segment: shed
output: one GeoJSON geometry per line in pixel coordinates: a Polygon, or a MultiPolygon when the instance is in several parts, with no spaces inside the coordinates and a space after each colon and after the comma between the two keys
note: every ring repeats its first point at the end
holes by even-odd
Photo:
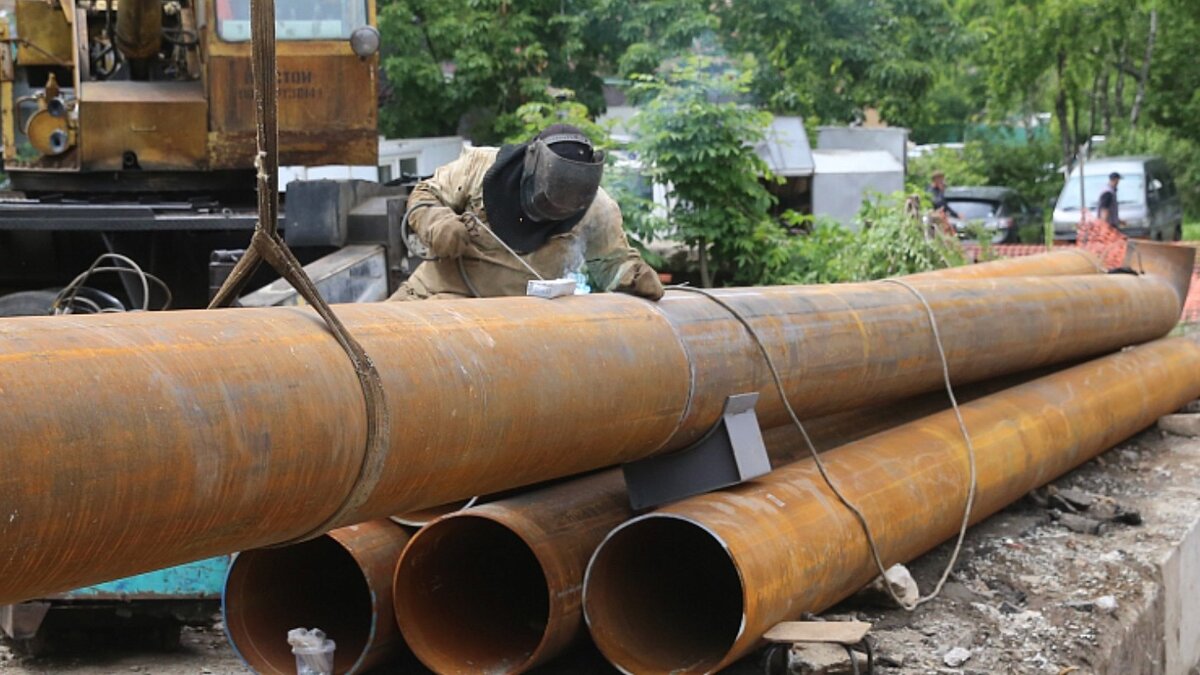
{"type": "Polygon", "coordinates": [[[812,154],[815,165],[812,208],[814,214],[831,218],[844,225],[852,227],[864,200],[870,197],[872,193],[890,194],[905,189],[905,168],[890,152],[879,150],[814,150],[812,154]]]}

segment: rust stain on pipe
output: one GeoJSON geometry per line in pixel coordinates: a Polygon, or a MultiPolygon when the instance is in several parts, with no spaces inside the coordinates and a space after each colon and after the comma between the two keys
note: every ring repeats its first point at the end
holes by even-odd
{"type": "MultiPolygon", "coordinates": [[[[6,432],[0,488],[0,602],[8,603],[222,553],[277,543],[304,534],[336,510],[354,482],[364,449],[363,401],[356,377],[340,348],[308,309],[274,308],[1,320],[0,329],[0,428],[6,432]]],[[[597,469],[687,446],[717,421],[727,395],[759,391],[763,426],[781,425],[786,418],[756,347],[736,320],[706,298],[672,292],[659,304],[617,294],[545,301],[533,298],[341,306],[338,313],[378,364],[395,424],[383,478],[363,506],[345,518],[349,524],[597,469]]],[[[758,328],[782,369],[790,399],[805,418],[903,398],[941,387],[941,368],[920,303],[902,288],[877,283],[839,286],[720,290],[758,328]]],[[[915,281],[937,312],[955,381],[965,383],[1109,351],[1163,335],[1173,328],[1181,310],[1176,291],[1157,278],[1092,276],[915,281]]]]}
{"type": "MultiPolygon", "coordinates": [[[[611,534],[594,556],[586,576],[584,606],[593,638],[605,655],[627,673],[715,672],[753,648],[766,630],[780,621],[828,608],[863,586],[877,574],[862,532],[850,512],[835,499],[809,459],[779,470],[765,478],[727,491],[690,499],[628,523],[611,534]]],[[[1176,337],[1103,358],[964,405],[962,410],[978,454],[978,492],[972,523],[982,519],[1152,424],[1157,418],[1200,396],[1200,346],[1195,339],[1176,337]]],[[[913,559],[957,533],[968,486],[966,451],[953,413],[948,411],[839,448],[824,455],[830,473],[845,495],[865,512],[887,565],[913,559]]]]}
{"type": "Polygon", "coordinates": [[[240,657],[260,675],[288,675],[296,673],[296,661],[286,640],[287,632],[296,627],[321,628],[336,644],[334,672],[339,675],[363,672],[400,656],[405,646],[396,624],[392,603],[392,574],[395,564],[409,538],[404,529],[384,519],[335,530],[317,539],[277,549],[259,549],[238,554],[229,571],[223,596],[223,615],[229,640],[240,657]]]}

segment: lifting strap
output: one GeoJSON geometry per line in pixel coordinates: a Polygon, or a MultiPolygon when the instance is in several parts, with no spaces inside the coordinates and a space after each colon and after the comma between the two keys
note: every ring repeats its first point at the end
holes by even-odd
{"type": "Polygon", "coordinates": [[[252,42],[252,62],[257,140],[256,171],[257,177],[258,219],[250,245],[210,304],[210,308],[226,307],[233,301],[261,263],[265,261],[314,308],[350,359],[363,391],[366,417],[366,446],[355,483],[337,510],[309,532],[280,545],[295,543],[314,538],[341,524],[342,519],[365,502],[379,481],[387,458],[390,436],[390,417],[381,377],[373,361],[332,310],[278,232],[279,201],[278,190],[278,134],[275,13],[274,0],[251,0],[252,42]]]}

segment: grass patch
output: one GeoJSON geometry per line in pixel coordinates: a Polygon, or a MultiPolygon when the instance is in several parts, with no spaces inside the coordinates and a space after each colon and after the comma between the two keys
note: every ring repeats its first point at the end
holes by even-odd
{"type": "Polygon", "coordinates": [[[1183,239],[1190,241],[1200,241],[1200,222],[1190,222],[1183,225],[1183,239]]]}

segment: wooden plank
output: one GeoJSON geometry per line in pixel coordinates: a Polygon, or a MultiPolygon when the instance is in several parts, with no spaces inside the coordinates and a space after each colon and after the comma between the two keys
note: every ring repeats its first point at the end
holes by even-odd
{"type": "Polygon", "coordinates": [[[785,622],[778,624],[764,635],[765,640],[775,643],[831,643],[853,645],[862,641],[872,627],[871,623],[853,621],[851,622],[785,622]]]}

